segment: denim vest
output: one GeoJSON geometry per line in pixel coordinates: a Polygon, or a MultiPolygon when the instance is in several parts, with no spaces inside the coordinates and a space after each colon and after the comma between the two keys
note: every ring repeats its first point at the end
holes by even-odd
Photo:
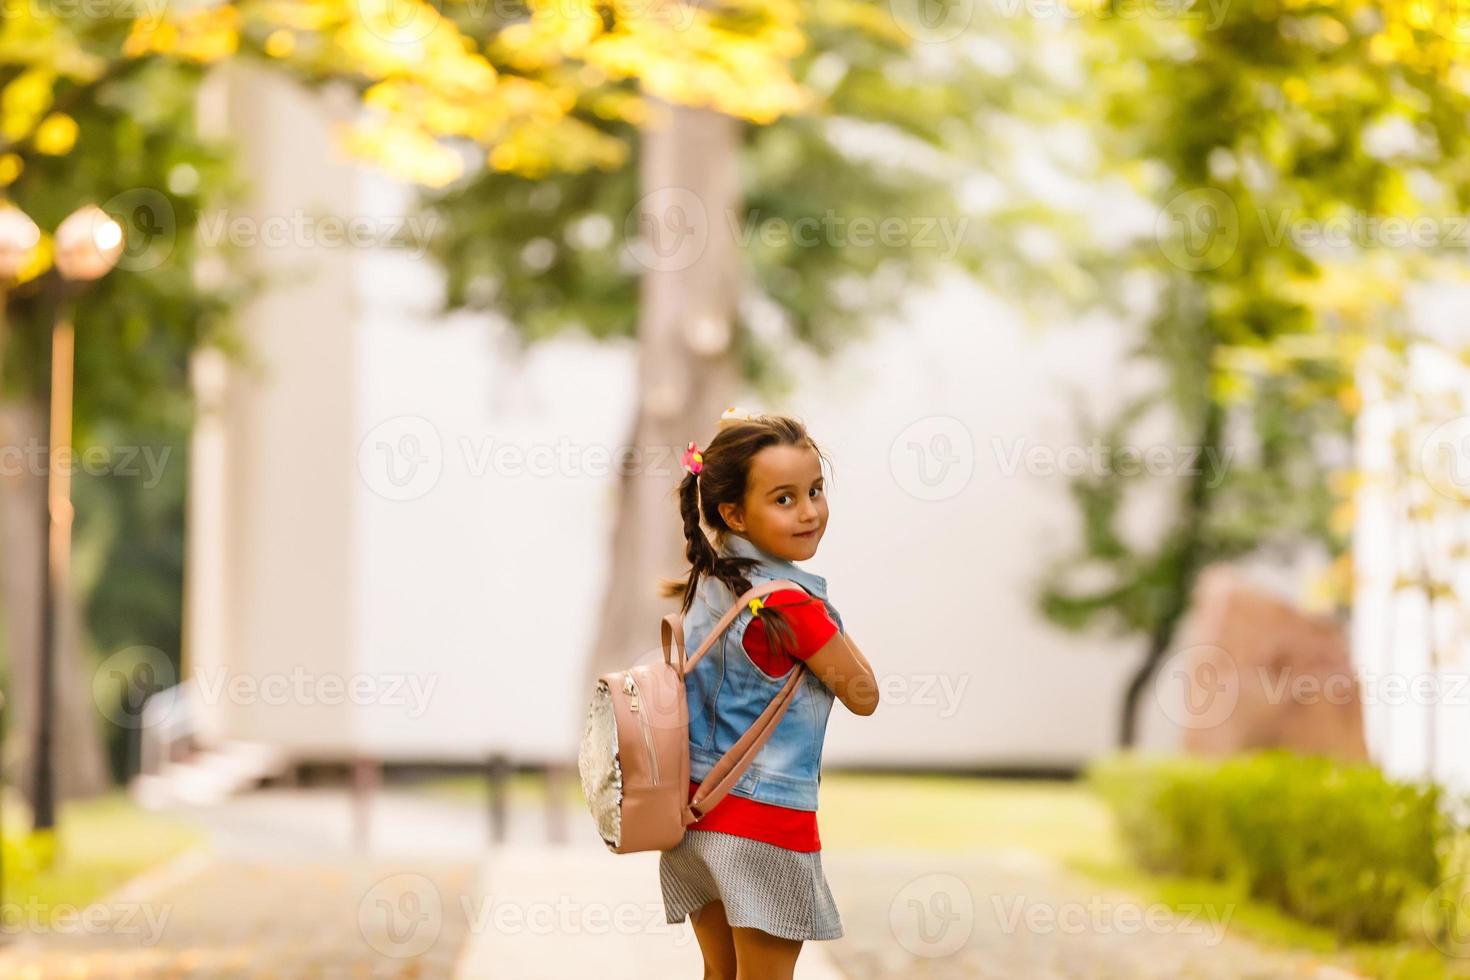
{"type": "MultiPolygon", "coordinates": [[[[743,648],[743,632],[755,621],[752,612],[746,607],[685,678],[689,718],[691,779],[701,783],[711,768],[747,730],[789,679],[789,673],[773,679],[754,664],[743,648]]],[[[801,810],[817,810],[823,741],[834,695],[808,668],[793,663],[804,674],[780,723],[730,792],[734,795],[801,810]]],[[[827,599],[826,579],[767,553],[746,539],[727,531],[724,554],[758,559],[761,563],[745,575],[752,586],[776,579],[790,579],[821,600],[840,630],[842,618],[827,599]]],[[[696,595],[682,622],[687,652],[693,653],[737,598],[718,578],[703,576],[696,588],[696,595]]]]}

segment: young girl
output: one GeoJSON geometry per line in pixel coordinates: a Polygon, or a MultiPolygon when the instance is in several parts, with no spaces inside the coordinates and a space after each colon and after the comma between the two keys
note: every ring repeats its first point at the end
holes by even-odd
{"type": "Polygon", "coordinates": [[[690,570],[687,580],[664,581],[664,596],[681,594],[685,647],[693,652],[736,599],[753,585],[776,579],[794,580],[802,589],[781,589],[750,603],[685,678],[689,713],[691,793],[781,689],[793,669],[806,672],[784,716],[729,795],[688,829],[678,845],[660,854],[660,880],[668,924],[690,918],[704,957],[706,978],[736,978],[790,978],[803,941],[836,939],[844,934],[839,914],[823,872],[816,816],[825,726],[834,698],[858,715],[871,715],[878,702],[874,671],[843,630],[841,617],[828,599],[825,579],[792,564],[815,555],[829,516],[819,451],[800,422],[781,415],[751,416],[729,410],[708,448],[690,444],[679,492],[690,570]],[[715,535],[712,545],[700,521],[715,535]]]}

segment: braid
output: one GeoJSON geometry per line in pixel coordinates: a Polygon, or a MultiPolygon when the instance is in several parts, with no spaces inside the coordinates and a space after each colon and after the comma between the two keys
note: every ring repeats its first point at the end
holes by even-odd
{"type": "Polygon", "coordinates": [[[697,474],[687,473],[678,486],[679,504],[685,540],[685,556],[691,568],[685,579],[662,579],[660,592],[663,597],[681,596],[680,614],[686,613],[692,604],[700,577],[714,575],[733,588],[725,560],[718,555],[702,527],[697,474]]]}
{"type": "Polygon", "coordinates": [[[692,604],[700,575],[710,574],[716,564],[716,554],[701,525],[698,495],[698,476],[687,472],[679,487],[680,509],[686,543],[685,555],[690,565],[690,572],[685,586],[680,611],[686,613],[692,604]]]}

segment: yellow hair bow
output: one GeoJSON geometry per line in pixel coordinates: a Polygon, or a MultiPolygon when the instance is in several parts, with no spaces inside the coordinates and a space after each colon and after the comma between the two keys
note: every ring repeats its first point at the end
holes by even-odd
{"type": "Polygon", "coordinates": [[[760,614],[760,610],[765,606],[763,600],[759,598],[756,598],[749,601],[748,605],[751,610],[753,616],[757,616],[760,614]]]}

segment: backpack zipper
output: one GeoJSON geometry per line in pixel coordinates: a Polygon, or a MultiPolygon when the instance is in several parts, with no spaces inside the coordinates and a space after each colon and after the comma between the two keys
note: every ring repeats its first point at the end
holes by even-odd
{"type": "Polygon", "coordinates": [[[624,691],[629,696],[630,704],[630,710],[637,715],[646,750],[647,757],[653,784],[660,783],[656,754],[654,749],[650,726],[645,713],[640,710],[639,692],[631,671],[625,672],[624,691]]]}

